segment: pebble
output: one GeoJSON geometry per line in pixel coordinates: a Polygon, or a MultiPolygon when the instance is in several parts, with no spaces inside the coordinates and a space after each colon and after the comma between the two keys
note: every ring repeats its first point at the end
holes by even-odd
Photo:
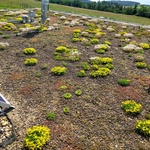
{"type": "Polygon", "coordinates": [[[6,116],[1,116],[0,119],[0,144],[4,143],[3,142],[8,140],[12,134],[13,128],[11,124],[7,118],[6,116]]]}

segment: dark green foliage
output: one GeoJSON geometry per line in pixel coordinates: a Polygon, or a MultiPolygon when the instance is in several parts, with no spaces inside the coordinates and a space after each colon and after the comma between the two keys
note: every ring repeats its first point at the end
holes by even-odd
{"type": "Polygon", "coordinates": [[[4,35],[2,36],[5,40],[6,39],[10,38],[10,35],[4,35]]]}
{"type": "Polygon", "coordinates": [[[86,75],[86,74],[84,70],[80,70],[77,74],[78,77],[85,77],[86,75]]]}
{"type": "Polygon", "coordinates": [[[126,86],[130,85],[130,80],[126,79],[118,79],[117,83],[122,86],[126,86]]]}
{"type": "Polygon", "coordinates": [[[46,115],[46,119],[50,120],[54,120],[56,116],[56,114],[54,113],[47,113],[46,115]]]}

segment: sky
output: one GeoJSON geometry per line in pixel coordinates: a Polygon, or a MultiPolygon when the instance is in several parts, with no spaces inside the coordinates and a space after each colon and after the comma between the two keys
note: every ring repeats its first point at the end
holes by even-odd
{"type": "MultiPolygon", "coordinates": [[[[139,2],[141,4],[146,4],[150,5],[150,0],[128,0],[129,1],[139,2]]],[[[98,0],[90,0],[93,1],[100,1],[98,0]]],[[[101,1],[103,0],[99,0],[101,1]]],[[[127,0],[126,0],[126,1],[127,1],[127,0]]]]}

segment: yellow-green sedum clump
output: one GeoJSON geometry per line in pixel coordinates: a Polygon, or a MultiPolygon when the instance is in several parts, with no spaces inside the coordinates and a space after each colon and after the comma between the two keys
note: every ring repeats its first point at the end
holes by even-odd
{"type": "Polygon", "coordinates": [[[135,127],[137,132],[143,135],[148,136],[150,137],[150,120],[138,120],[135,127]]]}
{"type": "Polygon", "coordinates": [[[95,70],[90,73],[90,77],[96,78],[97,77],[101,77],[99,76],[104,77],[110,74],[111,73],[110,69],[106,68],[99,68],[99,69],[95,71],[95,70]]]}
{"type": "Polygon", "coordinates": [[[73,30],[73,36],[74,38],[78,38],[81,34],[81,30],[80,29],[77,29],[73,30]]]}
{"type": "Polygon", "coordinates": [[[38,62],[39,61],[35,58],[27,58],[26,60],[25,58],[24,64],[27,66],[33,66],[37,64],[38,62]]]}
{"type": "Polygon", "coordinates": [[[29,149],[30,150],[42,150],[43,146],[49,141],[50,137],[50,129],[48,127],[44,126],[34,126],[31,128],[27,129],[27,131],[26,135],[24,139],[24,147],[29,149]]]}
{"type": "Polygon", "coordinates": [[[113,59],[109,57],[100,57],[96,56],[98,57],[91,57],[89,61],[89,62],[91,65],[98,64],[96,65],[103,64],[111,64],[113,61],[113,59]]]}
{"type": "Polygon", "coordinates": [[[67,47],[63,46],[59,46],[56,48],[56,52],[63,53],[67,51],[69,49],[67,47]]]}
{"type": "Polygon", "coordinates": [[[140,47],[146,50],[146,49],[150,49],[150,45],[146,43],[140,43],[140,47]]]}
{"type": "Polygon", "coordinates": [[[114,62],[113,61],[113,59],[108,57],[103,57],[105,58],[101,58],[101,60],[102,64],[106,64],[114,62]]]}
{"type": "Polygon", "coordinates": [[[33,48],[25,48],[23,51],[24,54],[28,55],[32,55],[36,53],[36,50],[33,48]]]}
{"type": "Polygon", "coordinates": [[[133,100],[127,100],[121,103],[121,107],[126,113],[135,115],[140,113],[142,109],[142,105],[137,103],[133,100]]]}
{"type": "Polygon", "coordinates": [[[63,67],[57,66],[55,68],[54,66],[51,70],[51,72],[55,75],[61,75],[65,74],[67,69],[65,68],[67,67],[63,67]]]}
{"type": "Polygon", "coordinates": [[[147,67],[147,64],[144,62],[137,62],[136,65],[137,68],[142,69],[147,67]]]}

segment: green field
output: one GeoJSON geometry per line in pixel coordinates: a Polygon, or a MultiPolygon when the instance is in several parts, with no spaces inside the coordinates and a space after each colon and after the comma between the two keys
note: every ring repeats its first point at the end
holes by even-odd
{"type": "MultiPolygon", "coordinates": [[[[148,18],[134,16],[130,15],[126,15],[113,13],[100,11],[85,9],[72,7],[60,5],[54,4],[49,4],[50,11],[51,10],[65,12],[71,12],[77,14],[82,14],[96,17],[100,17],[101,16],[115,20],[127,22],[131,22],[140,24],[145,25],[150,25],[150,19],[148,18]]],[[[41,2],[34,0],[25,0],[27,1],[19,0],[6,0],[0,3],[0,8],[15,8],[13,9],[20,8],[30,8],[41,7],[41,2]]]]}

